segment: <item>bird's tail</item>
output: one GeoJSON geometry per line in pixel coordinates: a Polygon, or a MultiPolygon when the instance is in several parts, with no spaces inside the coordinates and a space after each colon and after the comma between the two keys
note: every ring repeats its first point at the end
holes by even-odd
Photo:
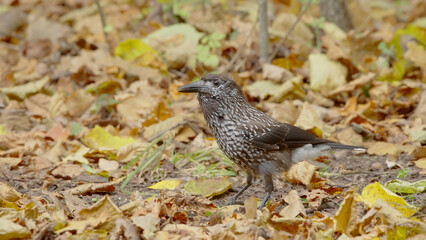
{"type": "Polygon", "coordinates": [[[366,148],[361,147],[357,146],[341,144],[339,143],[333,142],[329,141],[331,142],[328,142],[320,144],[318,145],[325,145],[330,147],[330,149],[342,149],[355,150],[359,151],[362,150],[366,150],[366,148]]]}

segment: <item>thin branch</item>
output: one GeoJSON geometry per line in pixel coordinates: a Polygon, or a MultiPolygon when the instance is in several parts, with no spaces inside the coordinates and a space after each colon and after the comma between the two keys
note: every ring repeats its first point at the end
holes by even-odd
{"type": "MultiPolygon", "coordinates": [[[[289,36],[292,31],[293,31],[295,27],[309,8],[312,3],[312,0],[309,0],[304,9],[301,11],[296,20],[287,32],[285,36],[282,38],[278,44],[278,46],[281,46],[284,42],[289,36]]],[[[279,48],[280,47],[276,47],[270,58],[270,61],[272,61],[275,57],[278,52],[279,48]]]]}
{"type": "Polygon", "coordinates": [[[185,119],[184,121],[177,123],[165,129],[157,134],[153,136],[148,139],[147,138],[147,142],[150,142],[162,135],[176,128],[187,124],[188,123],[185,119]]]}
{"type": "Polygon", "coordinates": [[[243,49],[245,49],[244,47],[247,43],[251,36],[255,28],[258,21],[258,17],[256,15],[256,20],[253,24],[252,28],[251,28],[249,33],[244,41],[244,42],[237,51],[236,53],[231,60],[227,65],[224,70],[225,73],[231,70],[231,68],[235,62],[240,56],[243,49]]]}
{"type": "Polygon", "coordinates": [[[365,171],[347,172],[342,173],[332,172],[324,172],[320,174],[323,174],[325,176],[337,176],[354,175],[361,174],[374,175],[378,175],[393,174],[397,172],[397,170],[391,170],[393,171],[379,172],[371,172],[365,171]]]}
{"type": "Polygon", "coordinates": [[[106,26],[107,26],[105,15],[103,11],[102,7],[99,0],[95,0],[98,10],[99,13],[101,18],[102,27],[106,43],[107,43],[108,50],[111,55],[113,54],[112,47],[110,43],[110,41],[108,33],[106,30],[106,26]]]}

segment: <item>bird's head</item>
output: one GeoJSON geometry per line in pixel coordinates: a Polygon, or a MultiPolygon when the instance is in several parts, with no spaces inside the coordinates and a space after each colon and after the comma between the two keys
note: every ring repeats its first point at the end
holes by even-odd
{"type": "Polygon", "coordinates": [[[240,88],[236,83],[236,82],[224,75],[220,74],[208,74],[200,79],[200,80],[183,86],[178,89],[179,92],[199,93],[200,95],[204,95],[208,96],[212,98],[221,99],[228,98],[232,97],[237,98],[243,97],[243,94],[240,88]]]}

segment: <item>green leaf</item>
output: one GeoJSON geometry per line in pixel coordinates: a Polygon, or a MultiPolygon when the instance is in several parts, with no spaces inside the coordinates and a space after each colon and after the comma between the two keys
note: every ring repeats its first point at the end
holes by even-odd
{"type": "Polygon", "coordinates": [[[408,169],[400,169],[399,174],[398,172],[397,178],[405,178],[409,175],[407,174],[411,171],[408,169]]]}
{"type": "Polygon", "coordinates": [[[387,182],[385,185],[385,187],[393,192],[397,193],[408,194],[417,193],[421,193],[426,191],[426,180],[422,180],[415,182],[412,183],[398,179],[387,182]]]}
{"type": "Polygon", "coordinates": [[[92,174],[97,174],[95,170],[85,163],[81,163],[83,168],[87,173],[92,174]]]}
{"type": "Polygon", "coordinates": [[[82,131],[82,126],[78,123],[72,123],[71,128],[70,136],[71,134],[71,136],[75,136],[76,135],[82,131]]]}

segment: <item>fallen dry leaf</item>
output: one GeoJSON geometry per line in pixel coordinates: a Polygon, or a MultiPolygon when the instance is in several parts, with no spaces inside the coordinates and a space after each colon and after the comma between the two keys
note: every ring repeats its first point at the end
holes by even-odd
{"type": "Polygon", "coordinates": [[[294,218],[301,214],[302,216],[306,216],[306,211],[296,190],[291,190],[284,198],[284,199],[288,204],[287,206],[282,209],[279,213],[281,217],[288,218],[294,218]]]}
{"type": "Polygon", "coordinates": [[[377,142],[372,145],[373,146],[368,147],[367,153],[368,152],[369,154],[384,155],[388,155],[386,154],[393,155],[397,155],[398,153],[398,149],[395,144],[384,142],[377,142]]]}
{"type": "Polygon", "coordinates": [[[310,87],[315,90],[320,90],[322,87],[328,90],[332,90],[338,87],[344,86],[346,83],[346,77],[348,73],[347,68],[338,62],[329,60],[327,56],[322,54],[312,54],[309,56],[310,72],[310,87]]]}
{"type": "Polygon", "coordinates": [[[80,165],[71,164],[67,163],[66,163],[59,165],[57,168],[52,171],[52,175],[56,177],[67,179],[71,179],[76,177],[80,175],[84,170],[83,169],[80,165]]]}
{"type": "Polygon", "coordinates": [[[195,194],[199,194],[204,197],[208,198],[209,197],[217,196],[222,194],[231,188],[231,184],[228,179],[229,178],[224,177],[223,178],[211,179],[205,179],[193,180],[189,181],[185,184],[184,189],[188,192],[195,194]]]}

